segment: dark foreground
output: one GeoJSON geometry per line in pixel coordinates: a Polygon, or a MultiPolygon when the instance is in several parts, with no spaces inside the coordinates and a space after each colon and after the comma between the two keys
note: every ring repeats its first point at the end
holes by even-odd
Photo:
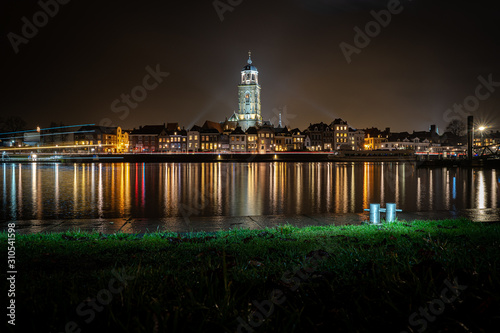
{"type": "MultiPolygon", "coordinates": [[[[6,323],[8,331],[23,332],[292,332],[402,332],[495,332],[500,324],[500,290],[499,267],[500,224],[475,223],[464,220],[397,222],[379,227],[367,225],[295,228],[287,225],[265,230],[233,230],[214,233],[177,234],[173,233],[131,234],[68,233],[16,235],[15,327],[6,323]]],[[[1,233],[2,249],[7,249],[7,233],[1,233]]],[[[10,288],[4,277],[5,290],[10,288]]]]}

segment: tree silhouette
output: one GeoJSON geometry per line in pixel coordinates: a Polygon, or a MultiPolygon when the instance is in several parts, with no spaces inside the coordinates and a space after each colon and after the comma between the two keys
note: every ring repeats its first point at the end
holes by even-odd
{"type": "Polygon", "coordinates": [[[461,136],[462,134],[465,130],[465,124],[462,120],[456,119],[454,119],[447,125],[446,130],[447,131],[457,136],[461,136]]]}
{"type": "Polygon", "coordinates": [[[0,119],[0,131],[3,132],[13,132],[25,130],[27,124],[21,117],[17,116],[13,116],[5,119],[1,118],[0,119]]]}

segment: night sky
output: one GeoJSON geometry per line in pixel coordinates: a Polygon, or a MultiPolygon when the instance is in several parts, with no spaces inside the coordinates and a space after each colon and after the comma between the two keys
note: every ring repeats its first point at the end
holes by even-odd
{"type": "MultiPolygon", "coordinates": [[[[369,11],[387,10],[388,1],[350,0],[300,0],[278,1],[245,0],[224,13],[222,22],[212,0],[196,1],[72,1],[59,7],[59,11],[25,43],[19,44],[17,55],[8,38],[9,31],[22,37],[23,16],[33,23],[33,15],[42,9],[36,1],[8,1],[2,1],[2,76],[1,117],[21,115],[31,126],[48,126],[51,121],[73,124],[93,123],[118,125],[128,129],[141,125],[177,122],[183,126],[202,125],[205,120],[220,121],[237,109],[237,86],[241,69],[246,64],[248,50],[252,51],[253,64],[259,69],[262,91],[262,116],[277,123],[277,110],[282,109],[285,124],[303,129],[311,123],[342,118],[355,128],[376,127],[400,131],[427,130],[430,124],[437,124],[442,132],[451,116],[445,117],[445,111],[475,93],[479,75],[500,83],[500,12],[493,1],[431,1],[425,0],[401,1],[400,13],[392,15],[391,22],[372,38],[369,44],[347,62],[339,46],[343,42],[354,45],[355,26],[365,30],[365,25],[374,19],[369,11]],[[124,117],[124,112],[113,112],[111,103],[144,82],[148,66],[154,69],[158,64],[161,71],[171,73],[124,117]]],[[[500,86],[473,111],[476,121],[499,129],[500,86]]]]}

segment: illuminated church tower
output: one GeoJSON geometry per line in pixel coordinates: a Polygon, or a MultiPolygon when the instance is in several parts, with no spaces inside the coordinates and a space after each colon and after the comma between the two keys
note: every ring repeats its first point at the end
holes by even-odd
{"type": "Polygon", "coordinates": [[[238,113],[234,115],[238,119],[238,123],[244,131],[252,126],[259,126],[262,124],[261,105],[261,87],[258,81],[258,71],[256,67],[252,65],[251,52],[249,52],[249,57],[247,65],[244,66],[241,72],[241,78],[240,83],[238,86],[238,113]]]}

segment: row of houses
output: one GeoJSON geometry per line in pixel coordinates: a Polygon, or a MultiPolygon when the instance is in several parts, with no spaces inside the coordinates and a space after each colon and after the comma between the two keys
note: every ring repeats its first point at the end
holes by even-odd
{"type": "Polygon", "coordinates": [[[269,124],[257,127],[250,127],[245,131],[234,122],[218,122],[206,121],[203,126],[194,126],[189,129],[180,128],[179,123],[170,123],[159,125],[146,125],[129,131],[123,130],[119,127],[84,126],[74,134],[74,141],[79,151],[119,153],[128,152],[139,153],[181,153],[198,152],[259,153],[305,151],[362,150],[364,141],[364,132],[350,128],[347,123],[341,119],[336,119],[329,124],[322,123],[312,124],[304,131],[287,127],[274,127],[269,124]]]}
{"type": "MultiPolygon", "coordinates": [[[[181,128],[177,122],[158,125],[147,125],[131,130],[125,130],[119,127],[84,126],[73,132],[62,129],[54,131],[39,130],[24,134],[24,142],[17,137],[18,141],[4,140],[9,146],[34,146],[45,145],[67,147],[72,151],[85,152],[128,153],[180,153],[201,152],[224,153],[258,153],[308,151],[324,151],[395,150],[404,149],[422,153],[437,152],[437,153],[450,152],[465,153],[467,138],[449,132],[439,135],[437,128],[433,125],[426,131],[392,133],[389,127],[382,131],[375,128],[359,130],[351,128],[346,121],[339,118],[328,124],[323,122],[311,124],[303,131],[286,127],[273,127],[270,123],[257,127],[250,127],[245,131],[234,121],[217,122],[207,121],[201,126],[194,125],[189,129],[181,128]]],[[[500,144],[500,133],[491,132],[481,137],[475,136],[475,145],[500,144]]]]}
{"type": "Polygon", "coordinates": [[[212,152],[259,153],[305,151],[362,150],[364,143],[364,131],[351,129],[343,119],[336,119],[330,124],[320,123],[312,124],[304,131],[287,127],[274,127],[269,124],[257,127],[249,127],[245,132],[237,123],[225,121],[221,123],[206,121],[202,127],[196,125],[189,129],[182,129],[176,124],[142,126],[130,132],[130,152],[171,152],[175,153],[192,152],[212,152]]]}
{"type": "Polygon", "coordinates": [[[177,153],[200,152],[228,152],[241,153],[245,152],[258,153],[263,153],[279,151],[299,151],[304,150],[305,134],[297,129],[291,130],[287,128],[273,128],[272,126],[250,127],[244,132],[241,127],[231,128],[225,128],[218,123],[208,121],[202,126],[194,126],[188,130],[177,127],[170,128],[163,125],[154,125],[142,126],[130,132],[130,152],[162,152],[177,153]]]}
{"type": "Polygon", "coordinates": [[[328,124],[323,123],[311,124],[305,131],[310,140],[310,145],[305,147],[309,150],[316,151],[348,150],[353,151],[363,150],[364,144],[365,132],[362,130],[357,130],[350,127],[347,122],[339,118],[328,124]]]}

